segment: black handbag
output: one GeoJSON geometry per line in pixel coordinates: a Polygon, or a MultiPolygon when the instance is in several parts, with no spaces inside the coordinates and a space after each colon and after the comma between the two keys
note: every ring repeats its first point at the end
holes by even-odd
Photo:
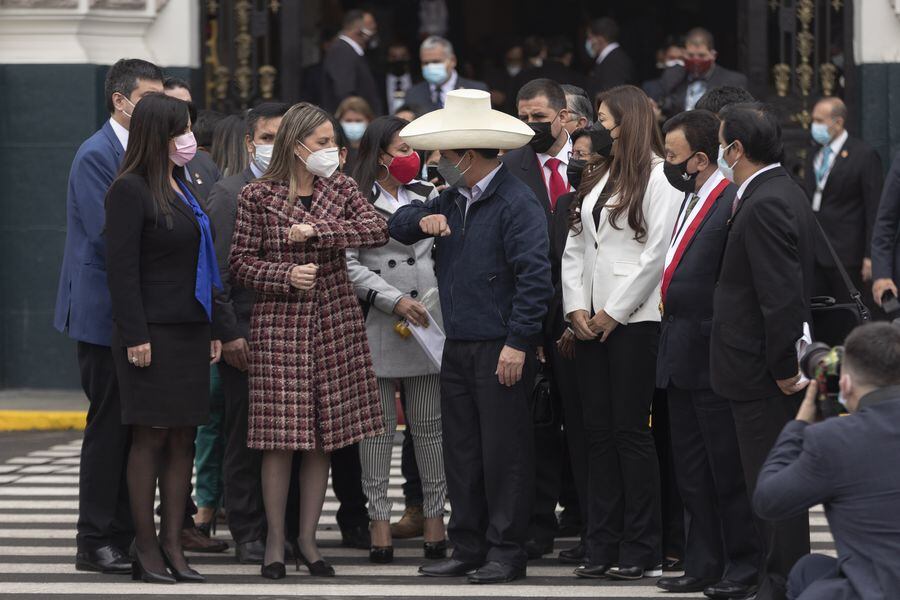
{"type": "Polygon", "coordinates": [[[551,384],[549,371],[549,367],[544,363],[539,364],[535,378],[530,400],[533,424],[537,426],[546,426],[554,423],[554,409],[552,399],[551,384]]]}
{"type": "Polygon", "coordinates": [[[842,345],[846,337],[855,327],[871,320],[870,310],[866,307],[861,298],[861,294],[855,287],[817,219],[816,220],[817,228],[838,270],[851,298],[851,303],[837,303],[835,298],[827,296],[818,296],[811,299],[812,326],[814,339],[832,346],[842,345]]]}

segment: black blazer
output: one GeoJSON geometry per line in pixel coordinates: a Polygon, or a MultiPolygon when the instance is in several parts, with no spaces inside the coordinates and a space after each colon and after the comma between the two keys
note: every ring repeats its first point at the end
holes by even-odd
{"type": "Polygon", "coordinates": [[[622,47],[614,49],[600,64],[595,63],[590,72],[587,84],[589,93],[593,99],[600,93],[620,85],[637,83],[633,62],[622,47]]]}
{"type": "Polygon", "coordinates": [[[709,364],[709,352],[713,313],[713,297],[718,271],[718,265],[724,249],[727,235],[726,223],[730,217],[732,204],[738,187],[732,184],[725,188],[704,218],[688,245],[672,276],[667,289],[664,314],[661,323],[661,334],[657,360],[656,385],[662,389],[671,385],[684,390],[710,389],[709,364]]]}
{"type": "MultiPolygon", "coordinates": [[[[405,98],[405,103],[412,107],[420,114],[424,114],[441,108],[433,102],[431,86],[427,81],[421,81],[414,84],[407,90],[405,98]]],[[[475,89],[488,91],[488,86],[484,83],[480,81],[472,80],[457,76],[457,81],[455,89],[475,89]]]]}
{"type": "Polygon", "coordinates": [[[879,206],[871,243],[871,256],[873,264],[873,279],[890,278],[896,282],[900,281],[900,244],[898,244],[898,231],[900,231],[900,153],[898,153],[892,163],[887,175],[879,206]]]}
{"type": "Polygon", "coordinates": [[[550,214],[549,229],[551,277],[554,292],[544,325],[545,335],[552,340],[558,340],[567,326],[564,315],[561,279],[561,261],[570,232],[568,224],[568,214],[572,203],[576,201],[576,192],[570,192],[560,196],[557,200],[556,212],[550,214]]]}
{"type": "Polygon", "coordinates": [[[731,400],[754,400],[782,395],[775,381],[792,377],[798,373],[796,342],[803,336],[802,322],[812,324],[809,303],[813,284],[815,219],[804,191],[781,166],[757,175],[750,183],[730,224],[714,299],[710,354],[711,386],[717,394],[731,400]]]}
{"type": "MultiPolygon", "coordinates": [[[[849,136],[834,161],[823,191],[820,209],[816,215],[843,265],[858,272],[864,258],[869,257],[873,229],[883,184],[883,167],[878,153],[862,140],[849,136]]],[[[822,147],[816,145],[808,150],[804,174],[804,185],[811,200],[816,188],[814,161],[822,147]]],[[[819,240],[816,247],[816,259],[818,264],[827,267],[834,267],[834,262],[823,242],[819,240]]]]}
{"type": "MultiPolygon", "coordinates": [[[[668,68],[663,72],[660,81],[663,91],[663,97],[659,107],[667,118],[684,111],[686,97],[688,85],[688,76],[684,67],[676,65],[668,68]]],[[[719,87],[730,86],[746,89],[748,84],[747,77],[740,73],[725,68],[716,63],[707,76],[708,90],[719,87]]]]}
{"type": "Polygon", "coordinates": [[[167,226],[166,219],[158,211],[145,179],[137,174],[130,173],[119,177],[111,186],[106,197],[106,242],[108,283],[111,295],[113,319],[123,344],[129,347],[150,342],[148,323],[164,323],[168,324],[208,322],[206,312],[195,296],[196,275],[200,238],[200,228],[189,206],[179,199],[172,202],[171,231],[167,226]]]}
{"type": "Polygon", "coordinates": [[[195,197],[200,201],[206,201],[213,187],[221,178],[221,172],[209,153],[205,151],[198,151],[193,159],[184,166],[189,170],[190,179],[188,182],[195,193],[195,197]]]}
{"type": "Polygon", "coordinates": [[[250,318],[255,296],[253,291],[230,282],[229,257],[236,216],[239,195],[244,186],[255,178],[249,167],[242,172],[225,178],[215,185],[208,199],[207,214],[216,232],[215,247],[223,289],[215,298],[216,309],[214,327],[217,337],[223,342],[229,342],[239,338],[250,339],[250,318]]]}
{"type": "Polygon", "coordinates": [[[337,38],[326,53],[324,63],[322,98],[323,108],[330,113],[334,113],[341,101],[350,96],[359,96],[366,100],[376,115],[384,114],[382,98],[384,94],[384,90],[379,90],[375,78],[365,57],[358,54],[344,39],[337,38]]]}

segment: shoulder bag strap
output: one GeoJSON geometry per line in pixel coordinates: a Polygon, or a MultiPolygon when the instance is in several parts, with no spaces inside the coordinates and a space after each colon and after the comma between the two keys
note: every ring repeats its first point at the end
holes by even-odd
{"type": "Polygon", "coordinates": [[[861,299],[861,294],[856,288],[852,282],[847,272],[817,218],[814,218],[818,231],[828,250],[836,267],[837,268],[846,287],[851,299],[857,307],[862,321],[868,321],[872,318],[870,312],[861,299]]]}

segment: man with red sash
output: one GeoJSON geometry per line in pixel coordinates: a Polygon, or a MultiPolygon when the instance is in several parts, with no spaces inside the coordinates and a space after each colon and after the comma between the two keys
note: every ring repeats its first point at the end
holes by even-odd
{"type": "Polygon", "coordinates": [[[726,225],[737,190],[717,169],[719,119],[712,113],[702,109],[681,113],[664,124],[667,177],[672,186],[686,193],[667,254],[661,290],[662,326],[657,368],[657,386],[667,390],[672,446],[678,487],[690,519],[686,543],[684,576],[660,578],[657,586],[671,592],[705,592],[711,598],[746,598],[755,592],[760,561],[760,545],[743,476],[738,443],[730,403],[712,392],[709,375],[709,349],[714,289],[727,235],[726,225]]]}

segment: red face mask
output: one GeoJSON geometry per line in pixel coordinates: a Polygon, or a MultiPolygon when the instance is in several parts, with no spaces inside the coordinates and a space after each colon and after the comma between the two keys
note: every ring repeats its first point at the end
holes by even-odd
{"type": "Polygon", "coordinates": [[[390,174],[399,182],[404,185],[413,180],[420,171],[421,166],[419,154],[413,151],[409,156],[393,156],[391,161],[387,168],[390,174]]]}
{"type": "Polygon", "coordinates": [[[689,75],[696,77],[700,77],[706,74],[712,66],[714,62],[714,58],[706,58],[702,59],[698,58],[684,58],[684,64],[685,68],[689,75]]]}

